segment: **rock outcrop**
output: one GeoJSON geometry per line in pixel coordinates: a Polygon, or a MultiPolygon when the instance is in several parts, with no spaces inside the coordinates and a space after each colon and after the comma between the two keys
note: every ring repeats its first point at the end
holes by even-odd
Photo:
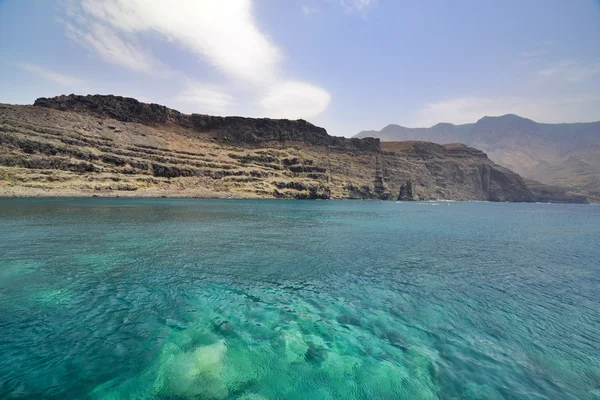
{"type": "Polygon", "coordinates": [[[441,145],[427,142],[409,141],[411,142],[382,142],[381,146],[387,157],[387,164],[392,168],[400,168],[400,162],[418,167],[420,171],[409,175],[399,175],[395,185],[398,189],[405,184],[405,193],[408,193],[407,181],[411,181],[411,197],[416,200],[441,199],[453,199],[460,198],[476,200],[529,202],[535,201],[535,197],[519,175],[490,161],[484,153],[476,149],[460,144],[441,145]]]}
{"type": "MultiPolygon", "coordinates": [[[[552,192],[557,186],[569,193],[578,193],[593,201],[600,202],[600,122],[550,124],[540,123],[512,114],[496,117],[483,117],[475,123],[456,125],[441,122],[429,128],[409,128],[392,124],[378,131],[364,131],[357,134],[357,138],[372,137],[379,138],[383,141],[400,141],[415,140],[442,143],[460,142],[482,150],[495,162],[526,177],[550,186],[543,190],[552,192]]],[[[563,196],[564,201],[569,198],[563,196]]]]}
{"type": "Polygon", "coordinates": [[[378,139],[348,139],[329,136],[325,130],[302,120],[297,121],[235,117],[220,117],[198,114],[187,115],[160,105],[142,103],[132,99],[115,96],[70,96],[37,99],[34,106],[0,105],[0,195],[147,196],[248,197],[302,199],[396,199],[395,194],[416,200],[440,199],[510,201],[532,201],[536,198],[518,175],[491,162],[483,152],[463,145],[440,145],[422,142],[380,143],[378,139]]]}
{"type": "Polygon", "coordinates": [[[400,201],[412,201],[416,200],[414,198],[412,186],[412,180],[408,180],[400,187],[400,191],[397,200],[400,201]]]}
{"type": "Polygon", "coordinates": [[[267,118],[224,117],[199,114],[184,114],[161,105],[142,103],[135,99],[109,95],[93,95],[83,96],[70,94],[51,98],[39,98],[34,102],[34,106],[54,109],[62,111],[72,111],[102,118],[109,118],[124,122],[140,123],[148,126],[173,125],[203,133],[211,134],[213,139],[225,142],[251,144],[259,144],[272,141],[285,142],[297,141],[320,146],[329,146],[331,150],[368,152],[379,151],[379,139],[350,139],[342,137],[336,137],[328,135],[325,129],[311,124],[304,120],[271,119],[267,118]]]}

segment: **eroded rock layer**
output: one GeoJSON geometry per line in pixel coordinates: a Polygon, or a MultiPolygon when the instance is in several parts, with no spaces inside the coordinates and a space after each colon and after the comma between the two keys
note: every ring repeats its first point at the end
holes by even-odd
{"type": "Polygon", "coordinates": [[[0,196],[41,196],[188,196],[211,197],[313,198],[397,199],[405,182],[411,182],[411,195],[415,200],[436,199],[508,201],[533,201],[535,197],[518,175],[491,162],[483,152],[461,145],[440,145],[424,142],[402,142],[380,143],[378,139],[349,139],[329,136],[325,130],[302,120],[297,121],[213,116],[197,114],[187,115],[160,105],[140,103],[136,100],[114,96],[69,96],[37,99],[34,106],[0,105],[0,196]]]}

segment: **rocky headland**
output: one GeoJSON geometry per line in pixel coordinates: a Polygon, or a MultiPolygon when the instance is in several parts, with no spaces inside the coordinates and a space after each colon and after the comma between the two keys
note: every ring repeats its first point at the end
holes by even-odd
{"type": "MultiPolygon", "coordinates": [[[[115,96],[84,96],[71,95],[37,99],[32,106],[0,104],[0,196],[151,196],[316,199],[356,199],[536,201],[538,196],[519,175],[494,163],[481,151],[459,144],[442,145],[426,142],[382,142],[378,139],[332,137],[323,129],[303,120],[292,121],[262,118],[222,117],[199,114],[184,114],[160,105],[142,103],[134,99],[115,96]]],[[[548,189],[544,199],[552,202],[552,190],[548,189]]],[[[562,201],[570,201],[567,195],[562,201]]]]}
{"type": "Polygon", "coordinates": [[[474,123],[458,125],[440,123],[428,128],[409,128],[393,124],[387,126],[379,131],[364,131],[357,134],[356,138],[374,137],[386,141],[396,141],[417,140],[444,143],[458,142],[482,150],[495,162],[530,179],[534,187],[534,193],[540,193],[544,199],[548,197],[542,191],[551,193],[554,200],[570,201],[578,197],[600,203],[600,122],[548,124],[540,123],[512,114],[496,117],[484,117],[474,123]],[[546,187],[537,191],[540,183],[546,187]]]}

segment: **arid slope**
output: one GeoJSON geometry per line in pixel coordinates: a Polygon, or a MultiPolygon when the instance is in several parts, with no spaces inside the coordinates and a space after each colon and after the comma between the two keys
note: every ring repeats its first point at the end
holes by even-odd
{"type": "Polygon", "coordinates": [[[386,141],[422,140],[443,143],[459,142],[482,150],[494,161],[524,176],[546,184],[562,187],[566,190],[583,194],[592,199],[600,200],[600,122],[582,123],[544,124],[510,114],[498,117],[484,117],[475,123],[459,125],[441,123],[429,128],[408,128],[391,124],[379,131],[363,131],[356,135],[357,138],[374,137],[386,141]]]}
{"type": "Polygon", "coordinates": [[[0,105],[0,196],[182,196],[215,197],[397,199],[402,185],[412,182],[414,199],[490,200],[495,201],[534,201],[535,197],[518,175],[491,162],[484,153],[463,145],[442,146],[426,142],[386,143],[381,147],[378,139],[348,139],[329,136],[325,130],[302,120],[295,121],[233,117],[217,117],[198,114],[186,115],[159,105],[141,103],[136,100],[114,96],[71,96],[39,100],[32,106],[0,105]]]}

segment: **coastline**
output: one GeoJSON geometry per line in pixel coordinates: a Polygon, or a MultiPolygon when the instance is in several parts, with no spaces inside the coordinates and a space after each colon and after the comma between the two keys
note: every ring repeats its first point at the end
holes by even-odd
{"type": "Polygon", "coordinates": [[[125,191],[107,191],[59,189],[48,189],[19,187],[9,188],[0,187],[0,198],[162,198],[166,197],[171,198],[194,198],[217,199],[252,199],[265,198],[258,196],[253,196],[239,193],[223,192],[215,192],[201,189],[181,190],[147,190],[125,191]]]}
{"type": "MultiPolygon", "coordinates": [[[[230,199],[247,200],[254,199],[277,200],[311,200],[309,199],[300,199],[280,198],[269,196],[252,195],[248,193],[220,192],[203,189],[169,190],[104,191],[88,190],[56,189],[51,189],[20,187],[11,187],[13,188],[0,187],[0,199],[6,199],[63,198],[115,198],[148,199],[169,198],[174,199],[178,198],[215,199],[230,199]]],[[[405,201],[390,199],[386,201],[400,203],[425,202],[474,202],[507,203],[487,200],[461,199],[426,199],[411,201],[405,201]]],[[[341,200],[384,201],[386,200],[349,198],[343,197],[335,197],[325,200],[341,200]]],[[[579,204],[581,203],[539,202],[508,202],[512,203],[545,204],[579,204]]],[[[586,205],[598,205],[599,203],[591,202],[586,205]]]]}
{"type": "Polygon", "coordinates": [[[396,199],[404,186],[406,199],[429,199],[534,201],[534,196],[518,175],[494,163],[481,151],[463,146],[449,146],[423,142],[394,143],[382,147],[378,139],[347,139],[330,136],[324,129],[303,121],[184,115],[177,111],[116,96],[71,96],[36,100],[36,106],[2,105],[3,120],[0,138],[0,197],[127,197],[152,198],[159,197],[273,199],[396,199]],[[412,194],[407,190],[408,182],[415,182],[412,194]]]}

